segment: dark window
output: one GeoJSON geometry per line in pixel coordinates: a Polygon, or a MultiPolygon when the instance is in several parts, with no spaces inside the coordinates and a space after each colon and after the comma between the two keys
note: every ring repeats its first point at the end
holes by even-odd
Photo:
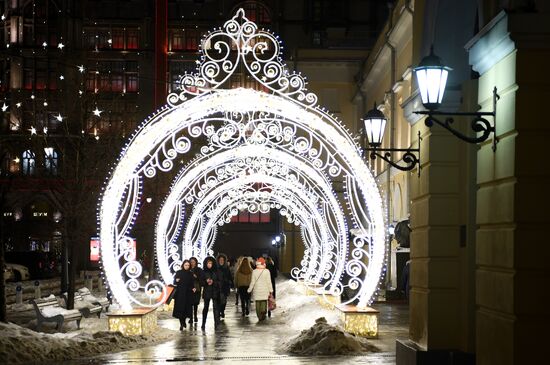
{"type": "Polygon", "coordinates": [[[26,69],[23,73],[23,88],[29,90],[31,90],[33,87],[33,71],[31,70],[26,69]]]}
{"type": "Polygon", "coordinates": [[[138,49],[139,47],[139,32],[136,30],[127,30],[126,35],[127,33],[127,44],[126,48],[129,49],[138,49]]]}
{"type": "Polygon", "coordinates": [[[171,35],[171,50],[183,50],[184,48],[184,35],[182,31],[173,31],[171,35]]]}
{"type": "Polygon", "coordinates": [[[111,91],[116,92],[121,92],[124,90],[124,86],[123,75],[121,74],[116,74],[111,76],[111,91]]]}
{"type": "Polygon", "coordinates": [[[138,79],[137,75],[128,75],[126,79],[126,92],[137,92],[138,90],[138,79]]]}
{"type": "Polygon", "coordinates": [[[124,31],[120,29],[117,29],[112,31],[112,48],[115,49],[124,49],[124,31]]]}
{"type": "Polygon", "coordinates": [[[195,51],[198,50],[199,40],[200,34],[198,30],[191,29],[189,30],[185,30],[185,50],[191,51],[195,51]]]}

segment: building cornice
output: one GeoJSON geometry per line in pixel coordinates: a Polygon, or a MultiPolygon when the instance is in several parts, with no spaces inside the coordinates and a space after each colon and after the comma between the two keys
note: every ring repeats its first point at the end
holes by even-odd
{"type": "Polygon", "coordinates": [[[483,74],[510,53],[515,50],[515,45],[513,40],[511,39],[508,27],[508,14],[503,10],[494,18],[471,40],[464,46],[469,54],[469,62],[473,69],[479,73],[483,74]]]}

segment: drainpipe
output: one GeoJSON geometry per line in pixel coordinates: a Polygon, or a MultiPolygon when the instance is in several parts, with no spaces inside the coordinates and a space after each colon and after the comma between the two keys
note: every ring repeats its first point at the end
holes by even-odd
{"type": "MultiPolygon", "coordinates": [[[[388,31],[386,34],[385,46],[389,48],[390,52],[390,88],[389,92],[390,96],[390,117],[388,121],[389,122],[390,140],[390,148],[394,148],[395,138],[395,114],[396,110],[395,99],[395,93],[393,89],[396,82],[396,52],[395,48],[390,41],[390,35],[394,28],[393,19],[394,6],[393,2],[389,2],[389,22],[388,31]]],[[[392,166],[388,164],[386,171],[386,181],[387,185],[386,190],[386,219],[388,226],[391,222],[391,195],[390,191],[391,175],[392,166]]],[[[386,246],[386,256],[389,263],[386,269],[386,276],[385,281],[387,290],[391,288],[391,244],[390,237],[388,234],[388,242],[386,246]]],[[[393,160],[393,154],[389,157],[393,160]]]]}

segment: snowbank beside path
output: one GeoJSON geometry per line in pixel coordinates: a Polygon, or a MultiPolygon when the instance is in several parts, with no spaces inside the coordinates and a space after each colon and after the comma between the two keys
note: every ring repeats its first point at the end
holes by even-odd
{"type": "Polygon", "coordinates": [[[67,333],[42,333],[10,323],[0,323],[0,364],[13,364],[36,363],[67,360],[120,351],[155,344],[174,338],[176,332],[165,328],[159,327],[155,333],[147,336],[125,336],[118,332],[108,332],[106,319],[91,320],[88,318],[82,321],[83,328],[79,331],[75,331],[67,333]]]}
{"type": "Polygon", "coordinates": [[[343,355],[358,354],[366,352],[375,352],[379,350],[374,346],[369,344],[366,339],[349,334],[339,327],[328,324],[326,319],[322,317],[316,320],[314,325],[310,328],[301,332],[301,334],[294,338],[283,344],[282,350],[299,355],[343,355]]]}
{"type": "Polygon", "coordinates": [[[292,280],[277,283],[277,307],[272,320],[283,323],[302,333],[283,343],[277,352],[290,353],[300,355],[342,355],[359,354],[367,352],[378,352],[378,348],[372,345],[365,339],[345,332],[341,326],[339,311],[321,306],[316,296],[307,296],[302,293],[300,285],[292,280]]]}
{"type": "Polygon", "coordinates": [[[306,296],[301,291],[300,285],[292,280],[277,282],[276,292],[277,298],[277,308],[273,313],[272,321],[284,323],[293,329],[299,331],[309,328],[314,324],[316,319],[324,316],[329,324],[336,325],[340,323],[339,313],[337,311],[322,307],[318,301],[317,296],[306,296]]]}

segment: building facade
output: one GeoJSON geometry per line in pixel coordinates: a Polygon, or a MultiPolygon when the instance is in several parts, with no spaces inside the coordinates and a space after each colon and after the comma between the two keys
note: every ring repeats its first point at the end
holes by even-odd
{"type": "MultiPolygon", "coordinates": [[[[540,193],[548,183],[548,169],[543,168],[541,148],[550,131],[534,108],[545,99],[548,76],[537,71],[548,55],[550,28],[547,21],[550,8],[545,1],[397,1],[386,25],[362,69],[356,102],[366,110],[374,104],[389,118],[382,148],[416,148],[420,132],[420,173],[399,171],[378,159],[372,163],[381,184],[386,190],[390,223],[410,216],[410,321],[409,340],[397,341],[397,364],[511,364],[544,363],[543,340],[548,316],[542,305],[549,299],[542,279],[548,277],[547,250],[541,231],[550,218],[544,211],[546,200],[540,193]],[[423,116],[413,113],[423,108],[412,70],[429,51],[431,46],[451,70],[441,109],[447,111],[491,111],[493,106],[493,87],[497,88],[500,98],[497,104],[496,134],[479,145],[465,143],[440,126],[426,127],[423,116]],[[499,139],[494,151],[492,138],[499,139]]],[[[452,125],[465,135],[474,136],[470,118],[457,118],[452,125]]],[[[402,154],[395,153],[392,160],[402,164],[402,154]]]]}

